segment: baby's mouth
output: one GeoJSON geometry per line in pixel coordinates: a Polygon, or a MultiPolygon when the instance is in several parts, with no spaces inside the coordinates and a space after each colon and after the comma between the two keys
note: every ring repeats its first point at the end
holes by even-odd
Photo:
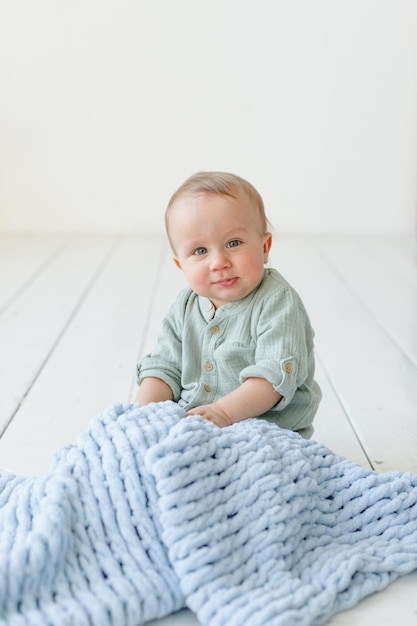
{"type": "Polygon", "coordinates": [[[229,287],[234,285],[238,279],[237,277],[232,277],[234,278],[227,278],[216,281],[215,284],[218,285],[222,286],[229,287]]]}

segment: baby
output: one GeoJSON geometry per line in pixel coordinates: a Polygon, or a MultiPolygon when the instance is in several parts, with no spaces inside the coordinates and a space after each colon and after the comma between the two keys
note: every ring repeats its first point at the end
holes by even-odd
{"type": "Polygon", "coordinates": [[[136,402],[143,404],[169,400],[174,400],[184,407],[187,416],[197,414],[223,428],[248,418],[263,418],[308,437],[313,433],[312,423],[321,398],[320,388],[314,379],[313,331],[305,309],[297,293],[275,269],[265,268],[272,242],[261,196],[249,182],[233,174],[217,172],[200,172],[187,179],[173,195],[166,210],[166,228],[177,267],[183,271],[189,287],[180,292],[166,316],[154,351],[143,358],[137,366],[137,378],[139,385],[136,402]]]}

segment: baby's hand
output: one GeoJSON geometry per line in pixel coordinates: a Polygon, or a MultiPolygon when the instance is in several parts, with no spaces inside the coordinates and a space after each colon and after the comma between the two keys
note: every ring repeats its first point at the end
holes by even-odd
{"type": "Polygon", "coordinates": [[[215,402],[211,404],[198,406],[186,412],[186,416],[194,415],[198,415],[220,427],[224,427],[232,425],[232,421],[227,415],[215,402]]]}

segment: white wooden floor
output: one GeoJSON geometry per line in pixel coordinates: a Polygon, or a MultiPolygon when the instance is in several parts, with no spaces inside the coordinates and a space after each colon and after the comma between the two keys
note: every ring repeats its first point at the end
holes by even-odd
{"type": "MultiPolygon", "coordinates": [[[[55,449],[73,441],[90,419],[112,403],[131,400],[134,393],[134,371],[137,358],[151,347],[163,314],[184,282],[181,274],[174,266],[164,237],[73,237],[53,236],[31,237],[0,235],[0,458],[0,465],[20,474],[36,475],[48,470],[55,449]]],[[[325,395],[316,422],[315,438],[349,459],[380,472],[396,469],[417,472],[417,239],[412,236],[380,237],[344,237],[278,238],[274,243],[272,262],[301,293],[316,331],[317,376],[325,395]]],[[[402,579],[328,622],[333,626],[413,625],[417,624],[417,572],[402,579]]],[[[199,623],[188,611],[152,623],[162,626],[191,626],[199,623]]]]}

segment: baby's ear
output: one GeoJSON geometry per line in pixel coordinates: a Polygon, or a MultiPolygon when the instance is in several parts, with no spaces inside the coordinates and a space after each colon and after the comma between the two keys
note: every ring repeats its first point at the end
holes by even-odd
{"type": "Polygon", "coordinates": [[[263,251],[264,249],[264,262],[267,263],[268,261],[269,252],[272,244],[272,235],[270,232],[266,232],[264,236],[263,251]]]}
{"type": "Polygon", "coordinates": [[[178,267],[176,268],[182,269],[181,264],[178,258],[177,257],[173,257],[173,260],[175,264],[178,267]]]}

